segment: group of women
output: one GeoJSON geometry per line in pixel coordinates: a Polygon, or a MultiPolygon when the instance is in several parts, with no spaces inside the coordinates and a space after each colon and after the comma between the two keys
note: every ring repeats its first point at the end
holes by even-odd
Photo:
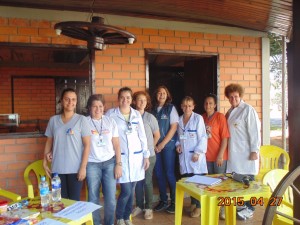
{"type": "MultiPolygon", "coordinates": [[[[232,106],[226,116],[216,111],[217,98],[213,93],[206,96],[204,104],[205,114],[201,115],[194,112],[195,102],[191,97],[185,97],[182,101],[181,107],[183,111],[183,116],[179,117],[175,106],[171,104],[172,98],[166,86],[159,86],[154,93],[152,112],[150,97],[146,92],[140,91],[133,94],[132,90],[125,86],[118,91],[118,107],[109,109],[104,116],[104,107],[105,103],[102,95],[93,95],[88,99],[87,108],[89,115],[86,117],[75,113],[77,98],[75,91],[69,88],[64,90],[60,100],[62,108],[61,114],[51,117],[45,133],[47,137],[44,153],[44,168],[49,177],[53,171],[58,173],[62,181],[62,197],[76,200],[80,200],[80,193],[82,182],[86,177],[88,190],[88,200],[99,205],[99,194],[101,186],[104,199],[104,225],[114,224],[115,216],[118,225],[132,225],[130,214],[134,216],[144,211],[144,219],[153,219],[152,205],[153,195],[152,172],[156,174],[160,197],[159,203],[154,207],[154,211],[161,211],[165,210],[170,213],[175,213],[175,187],[176,183],[175,170],[176,150],[179,155],[180,172],[184,178],[196,174],[217,173],[234,172],[251,175],[258,174],[257,162],[259,146],[259,122],[257,114],[253,108],[242,100],[243,88],[237,84],[231,84],[225,88],[225,94],[232,106]],[[121,190],[116,204],[115,198],[116,188],[116,181],[120,184],[121,190]],[[136,208],[132,211],[134,196],[136,197],[136,208]],[[167,183],[170,190],[170,204],[167,193],[167,183]],[[52,169],[48,168],[48,161],[52,161],[52,169]],[[228,159],[227,142],[230,154],[228,159]],[[229,139],[229,130],[231,135],[229,139]]],[[[197,218],[200,214],[200,203],[195,199],[191,199],[191,216],[197,218]]],[[[100,209],[92,213],[95,225],[101,224],[100,209]]],[[[248,212],[253,209],[249,207],[241,210],[248,212]]]]}

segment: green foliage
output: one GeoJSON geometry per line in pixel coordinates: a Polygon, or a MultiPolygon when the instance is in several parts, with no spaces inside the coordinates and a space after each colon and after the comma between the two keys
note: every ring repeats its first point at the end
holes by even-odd
{"type": "Polygon", "coordinates": [[[282,53],[282,36],[279,36],[275,34],[271,33],[269,33],[268,36],[270,40],[270,56],[272,57],[277,55],[281,55],[282,53]]]}

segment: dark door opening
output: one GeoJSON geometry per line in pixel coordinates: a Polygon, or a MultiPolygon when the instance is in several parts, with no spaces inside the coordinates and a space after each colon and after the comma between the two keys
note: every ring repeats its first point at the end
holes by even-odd
{"type": "Polygon", "coordinates": [[[218,79],[217,71],[218,55],[197,55],[189,53],[183,53],[157,52],[147,51],[146,54],[149,69],[148,73],[149,79],[149,90],[151,97],[155,89],[160,85],[166,85],[173,97],[173,103],[177,108],[180,116],[182,113],[180,106],[181,101],[186,95],[193,97],[196,103],[195,112],[202,114],[204,111],[203,107],[204,97],[211,92],[217,95],[218,86],[217,77],[218,79]]]}

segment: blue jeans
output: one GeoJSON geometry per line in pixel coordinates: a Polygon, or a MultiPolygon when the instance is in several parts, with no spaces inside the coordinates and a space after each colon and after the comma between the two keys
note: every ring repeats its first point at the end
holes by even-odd
{"type": "Polygon", "coordinates": [[[131,214],[134,196],[134,192],[136,184],[136,182],[130,182],[126,183],[122,183],[120,184],[121,188],[121,192],[118,198],[116,210],[116,219],[118,220],[122,219],[127,220],[129,220],[130,214],[131,214]]]}
{"type": "Polygon", "coordinates": [[[156,156],[152,156],[150,157],[149,158],[150,164],[149,168],[145,171],[145,179],[137,182],[135,190],[136,204],[136,206],[142,209],[152,209],[153,197],[153,186],[152,179],[153,171],[155,164],[156,160],[156,156]]]}
{"type": "MultiPolygon", "coordinates": [[[[88,197],[88,201],[99,205],[100,197],[100,189],[102,184],[102,191],[104,198],[104,225],[110,225],[114,224],[114,218],[116,202],[115,196],[116,192],[116,181],[114,177],[115,159],[113,156],[113,158],[104,162],[95,163],[93,162],[88,162],[87,169],[87,177],[88,197]]],[[[101,225],[100,209],[93,212],[93,220],[95,225],[101,225]]]]}
{"type": "Polygon", "coordinates": [[[175,148],[175,141],[174,144],[168,144],[161,152],[156,154],[156,162],[154,170],[156,175],[160,194],[160,200],[166,203],[167,203],[168,199],[167,192],[166,181],[168,182],[170,190],[170,194],[171,202],[175,204],[175,190],[176,186],[175,167],[175,155],[176,157],[175,148]]]}
{"type": "Polygon", "coordinates": [[[83,183],[82,181],[78,181],[77,176],[77,174],[59,174],[59,176],[61,180],[61,194],[62,198],[71,199],[71,200],[80,201],[80,195],[83,183]]]}
{"type": "Polygon", "coordinates": [[[222,166],[220,167],[217,166],[216,162],[207,161],[207,164],[208,174],[221,174],[226,173],[227,164],[227,160],[223,160],[222,166]]]}

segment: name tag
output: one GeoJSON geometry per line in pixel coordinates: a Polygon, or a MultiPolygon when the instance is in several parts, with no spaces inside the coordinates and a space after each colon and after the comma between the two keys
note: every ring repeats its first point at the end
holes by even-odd
{"type": "Polygon", "coordinates": [[[180,137],[180,140],[186,140],[187,138],[186,134],[181,134],[183,135],[180,135],[179,139],[180,137]]]}
{"type": "Polygon", "coordinates": [[[100,147],[107,145],[106,144],[102,135],[100,136],[99,137],[99,141],[98,139],[97,146],[100,147]]]}

